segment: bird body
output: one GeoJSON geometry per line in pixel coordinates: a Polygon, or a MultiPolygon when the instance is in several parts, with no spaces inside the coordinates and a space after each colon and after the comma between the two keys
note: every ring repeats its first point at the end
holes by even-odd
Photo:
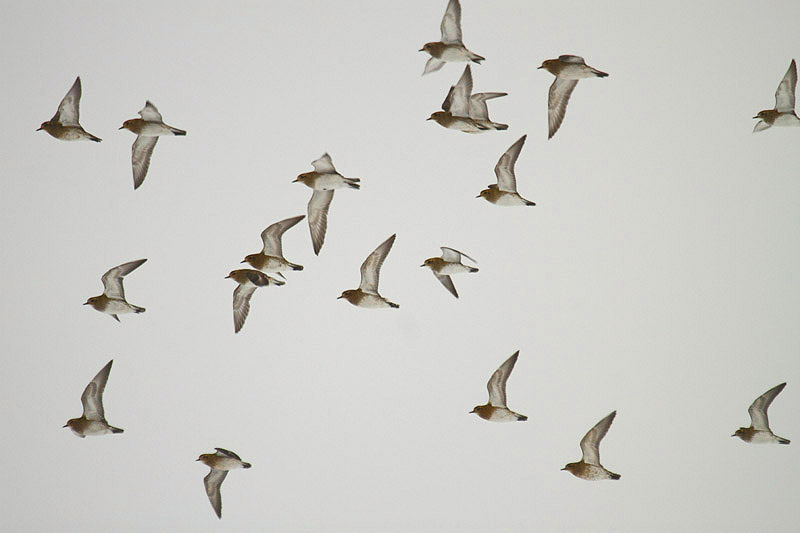
{"type": "Polygon", "coordinates": [[[103,403],[103,394],[110,372],[113,359],[104,366],[86,387],[81,397],[83,408],[83,415],[79,418],[70,419],[63,427],[69,427],[76,436],[83,438],[87,436],[96,436],[115,433],[121,433],[125,430],[107,424],[105,417],[103,403]]]}
{"type": "Polygon", "coordinates": [[[141,259],[116,266],[109,270],[102,276],[101,280],[104,286],[104,293],[98,296],[92,297],[87,300],[83,305],[90,305],[96,310],[108,314],[113,318],[119,322],[118,314],[135,313],[137,314],[145,312],[145,308],[129,304],[125,298],[123,283],[123,278],[144,263],[148,259],[141,259]]]}
{"type": "Polygon", "coordinates": [[[776,103],[773,109],[760,111],[753,119],[760,119],[754,128],[754,132],[762,131],[773,126],[784,127],[795,127],[800,126],[800,120],[795,111],[795,100],[797,80],[797,72],[795,60],[793,58],[787,71],[779,84],[775,94],[776,103]]]}
{"type": "Polygon", "coordinates": [[[464,45],[462,40],[461,17],[461,6],[459,0],[449,0],[446,10],[440,25],[441,41],[427,43],[419,51],[428,53],[431,57],[426,63],[423,75],[436,71],[442,68],[446,62],[465,62],[469,61],[480,64],[485,58],[468,50],[464,45]]]}
{"type": "Polygon", "coordinates": [[[453,274],[478,272],[478,268],[465,265],[461,262],[462,255],[471,261],[475,262],[475,260],[463,253],[448,247],[439,247],[442,251],[442,257],[427,258],[421,266],[430,268],[434,275],[442,284],[454,297],[458,298],[458,294],[450,276],[453,274]]]}
{"type": "Polygon", "coordinates": [[[583,479],[592,481],[609,479],[614,480],[619,480],[621,476],[608,470],[600,464],[599,453],[599,444],[607,433],[616,415],[616,410],[605,417],[592,428],[586,434],[581,440],[580,445],[582,452],[582,461],[567,464],[562,470],[568,471],[575,476],[583,479]]]}
{"type": "Polygon", "coordinates": [[[132,164],[134,184],[134,190],[141,186],[147,174],[151,158],[159,136],[185,136],[187,132],[165,124],[161,115],[157,108],[148,99],[143,109],[139,111],[140,118],[126,120],[120,129],[126,129],[138,135],[132,147],[132,164]]]}
{"type": "Polygon", "coordinates": [[[472,94],[473,83],[470,66],[468,64],[455,86],[451,87],[442,105],[442,111],[435,111],[427,120],[433,120],[443,127],[469,133],[479,133],[492,130],[499,131],[507,129],[509,125],[493,122],[489,117],[486,100],[507,96],[507,93],[497,92],[489,92],[472,94]]]}
{"type": "Polygon", "coordinates": [[[305,214],[289,218],[272,224],[262,231],[261,236],[263,244],[263,248],[261,252],[254,254],[247,255],[241,263],[247,263],[255,268],[264,272],[280,272],[292,270],[303,270],[303,266],[289,262],[284,258],[282,250],[282,237],[285,232],[305,218],[305,214]]]}
{"type": "Polygon", "coordinates": [[[579,80],[581,79],[597,77],[603,78],[608,76],[608,74],[586,64],[582,57],[571,55],[562,55],[555,59],[545,60],[539,68],[545,69],[556,77],[549,89],[548,108],[548,124],[549,130],[548,139],[553,137],[562,124],[570,97],[579,80]]]}
{"type": "Polygon", "coordinates": [[[380,270],[396,238],[396,234],[393,234],[374,250],[361,265],[361,282],[358,289],[345,290],[338,298],[346,300],[354,306],[371,309],[382,308],[399,308],[398,304],[389,301],[378,293],[380,270]]]}
{"type": "Polygon", "coordinates": [[[528,417],[515,412],[507,408],[506,388],[506,384],[511,373],[518,359],[519,351],[516,351],[513,355],[506,360],[492,375],[487,384],[489,396],[489,403],[477,406],[469,413],[474,413],[483,419],[494,422],[503,422],[526,421],[528,417]]]}
{"type": "Polygon", "coordinates": [[[282,286],[286,283],[271,277],[257,270],[245,269],[239,269],[230,272],[226,278],[232,279],[238,283],[238,285],[233,294],[233,310],[235,333],[240,331],[249,313],[250,305],[250,299],[257,288],[272,285],[282,286]]]}
{"type": "Polygon", "coordinates": [[[51,119],[42,123],[36,131],[44,130],[53,137],[63,141],[90,140],[96,142],[100,142],[103,140],[94,135],[85,131],[79,123],[79,112],[80,100],[82,92],[80,77],[77,77],[72,86],[60,103],[57,111],[51,119]]]}
{"type": "Polygon", "coordinates": [[[220,448],[215,448],[216,453],[201,454],[196,461],[199,461],[210,467],[210,471],[204,478],[204,484],[207,495],[212,506],[217,516],[221,519],[222,508],[221,497],[221,485],[229,471],[237,469],[249,469],[252,465],[241,460],[239,456],[233,452],[220,448]]]}
{"type": "Polygon", "coordinates": [[[748,410],[751,419],[751,423],[750,427],[740,427],[731,437],[738,437],[742,440],[749,443],[768,443],[789,444],[791,440],[775,435],[769,427],[769,421],[767,412],[769,407],[775,398],[785,387],[786,383],[784,382],[772,388],[754,400],[748,410]]]}
{"type": "Polygon", "coordinates": [[[503,206],[535,206],[535,203],[524,198],[518,194],[514,167],[523,146],[526,140],[527,135],[523,135],[502,155],[495,167],[495,172],[497,183],[491,184],[479,194],[478,198],[483,198],[493,204],[503,206]]]}

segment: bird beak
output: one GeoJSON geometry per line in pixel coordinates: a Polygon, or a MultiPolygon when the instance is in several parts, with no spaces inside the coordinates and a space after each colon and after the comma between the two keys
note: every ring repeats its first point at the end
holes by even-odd
{"type": "Polygon", "coordinates": [[[426,120],[431,120],[434,118],[430,117],[425,120],[428,121],[426,120]]]}
{"type": "Polygon", "coordinates": [[[424,52],[426,50],[424,48],[422,49],[417,50],[420,52],[424,52]]]}
{"type": "Polygon", "coordinates": [[[296,179],[292,181],[292,183],[300,181],[299,180],[299,178],[296,178],[296,179]]]}
{"type": "Polygon", "coordinates": [[[199,458],[194,461],[200,461],[200,458],[199,458]]]}
{"type": "Polygon", "coordinates": [[[230,278],[230,275],[226,276],[222,279],[226,279],[230,278]]]}
{"type": "Polygon", "coordinates": [[[732,435],[731,436],[731,437],[735,437],[738,435],[734,434],[732,435]]]}
{"type": "Polygon", "coordinates": [[[751,118],[755,119],[758,119],[760,117],[757,116],[755,116],[751,118]]]}
{"type": "Polygon", "coordinates": [[[248,261],[245,260],[243,260],[239,263],[245,263],[248,261]]]}
{"type": "Polygon", "coordinates": [[[88,301],[82,304],[83,305],[87,305],[90,303],[88,301]]]}
{"type": "Polygon", "coordinates": [[[64,424],[66,425],[62,426],[62,428],[67,428],[68,426],[68,424],[64,424]]]}
{"type": "Polygon", "coordinates": [[[565,466],[564,468],[561,469],[561,471],[567,470],[565,466]]]}
{"type": "Polygon", "coordinates": [[[121,126],[119,129],[119,130],[124,129],[124,126],[121,126]]]}
{"type": "Polygon", "coordinates": [[[35,130],[35,131],[39,131],[43,129],[44,128],[40,127],[35,130]]]}
{"type": "Polygon", "coordinates": [[[421,265],[420,266],[420,267],[424,267],[427,265],[423,264],[421,265]]]}
{"type": "Polygon", "coordinates": [[[468,414],[475,413],[475,412],[474,408],[472,411],[468,412],[468,414]]]}
{"type": "Polygon", "coordinates": [[[481,195],[479,195],[474,198],[481,198],[481,195]]]}
{"type": "Polygon", "coordinates": [[[340,295],[341,296],[337,297],[337,299],[341,299],[344,297],[340,295]]]}
{"type": "Polygon", "coordinates": [[[537,68],[537,69],[541,69],[544,67],[542,66],[538,67],[537,68]]]}

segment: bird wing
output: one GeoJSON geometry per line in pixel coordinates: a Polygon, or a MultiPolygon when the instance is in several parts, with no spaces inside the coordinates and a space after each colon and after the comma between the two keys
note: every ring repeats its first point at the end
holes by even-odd
{"type": "Polygon", "coordinates": [[[797,83],[797,72],[795,60],[793,58],[786,73],[780,83],[775,93],[776,103],[776,110],[782,113],[790,112],[794,112],[795,108],[795,91],[797,83]]]}
{"type": "Polygon", "coordinates": [[[261,238],[263,242],[263,254],[278,257],[283,257],[282,250],[282,235],[289,229],[305,218],[305,215],[299,215],[299,216],[288,218],[268,226],[261,234],[261,238]]]}
{"type": "Polygon", "coordinates": [[[580,445],[582,451],[584,463],[600,466],[599,451],[599,444],[608,431],[616,415],[615,410],[600,421],[590,430],[586,434],[581,440],[580,445]]]}
{"type": "Polygon", "coordinates": [[[492,375],[487,384],[489,396],[489,404],[494,407],[507,408],[506,393],[506,383],[518,359],[519,351],[517,351],[502,364],[492,375]]]}
{"type": "Polygon", "coordinates": [[[554,134],[558,131],[565,116],[566,108],[573,90],[577,84],[579,80],[566,80],[556,77],[549,89],[548,111],[549,133],[548,138],[552,138],[554,134]]]}
{"type": "Polygon", "coordinates": [[[241,458],[235,453],[231,451],[224,449],[215,447],[216,453],[217,451],[216,455],[235,459],[241,461],[241,458]]]}
{"type": "Polygon", "coordinates": [[[60,103],[57,111],[50,121],[66,125],[79,126],[79,108],[82,91],[80,77],[77,77],[75,81],[60,103]]]}
{"type": "Polygon", "coordinates": [[[375,249],[366,259],[361,266],[360,270],[361,274],[361,282],[359,287],[362,292],[364,292],[378,295],[378,288],[380,272],[381,267],[393,245],[397,234],[393,234],[375,249]]]}
{"type": "Polygon", "coordinates": [[[103,367],[86,387],[81,397],[81,401],[83,406],[83,416],[89,420],[104,420],[104,410],[102,402],[103,393],[109,376],[113,361],[112,359],[103,367]]]}
{"type": "Polygon", "coordinates": [[[324,153],[320,158],[312,162],[313,167],[316,172],[322,174],[333,174],[337,172],[328,153],[324,153]]]}
{"type": "Polygon", "coordinates": [[[459,0],[450,0],[440,25],[441,35],[441,42],[448,44],[462,44],[461,15],[461,8],[459,0]]]}
{"type": "Polygon", "coordinates": [[[145,105],[138,113],[143,120],[153,122],[164,122],[161,115],[154,104],[148,100],[145,105]]]}
{"type": "Polygon", "coordinates": [[[123,277],[128,274],[143,264],[148,259],[142,259],[129,262],[114,267],[106,272],[101,278],[104,288],[104,294],[110,298],[124,299],[123,277]]]}
{"type": "Polygon", "coordinates": [[[433,271],[433,274],[450,293],[458,299],[458,294],[450,275],[443,275],[433,271]]]}
{"type": "Polygon", "coordinates": [[[514,167],[523,146],[526,140],[527,135],[524,135],[514,143],[500,158],[494,169],[497,179],[498,188],[502,191],[516,193],[517,189],[514,167]]]}
{"type": "Polygon", "coordinates": [[[786,384],[785,382],[772,388],[757,398],[751,405],[748,410],[751,418],[751,424],[754,429],[764,431],[770,431],[767,411],[774,398],[785,388],[786,384]]]}
{"type": "Polygon", "coordinates": [[[583,57],[572,55],[560,55],[558,60],[564,63],[577,64],[585,64],[585,61],[583,57]]]}
{"type": "Polygon", "coordinates": [[[477,264],[477,261],[472,258],[466,254],[452,248],[446,247],[439,247],[442,251],[442,259],[447,262],[452,262],[461,263],[461,256],[465,257],[471,261],[477,264]]]}
{"type": "Polygon", "coordinates": [[[241,330],[249,313],[250,307],[250,298],[255,291],[257,286],[251,283],[244,283],[237,286],[233,293],[233,312],[235,331],[236,334],[241,330]]]}
{"type": "Polygon", "coordinates": [[[143,183],[149,168],[151,157],[158,140],[158,136],[143,136],[139,135],[133,144],[132,149],[132,164],[134,184],[134,189],[137,189],[143,183]]]}
{"type": "Polygon", "coordinates": [[[324,243],[327,227],[327,223],[328,211],[334,195],[334,190],[322,191],[314,190],[307,207],[308,219],[314,253],[318,255],[324,243]]]}
{"type": "Polygon", "coordinates": [[[470,99],[473,84],[470,66],[467,65],[456,85],[452,86],[442,106],[443,110],[450,111],[453,116],[469,117],[470,99]]]}
{"type": "Polygon", "coordinates": [[[762,131],[770,128],[772,126],[766,122],[762,120],[759,120],[756,124],[754,128],[753,133],[762,131]]]}
{"type": "Polygon", "coordinates": [[[495,92],[486,92],[484,93],[477,93],[470,96],[469,103],[469,116],[474,119],[483,120],[489,120],[488,108],[485,100],[506,96],[509,93],[495,92]]]}
{"type": "Polygon", "coordinates": [[[430,57],[426,63],[424,68],[423,75],[433,72],[437,71],[443,67],[446,62],[438,59],[434,57],[430,57]]]}
{"type": "Polygon", "coordinates": [[[220,487],[222,483],[227,475],[228,471],[224,470],[218,470],[212,468],[209,473],[204,478],[204,484],[206,492],[213,509],[219,518],[221,518],[222,507],[220,487]]]}

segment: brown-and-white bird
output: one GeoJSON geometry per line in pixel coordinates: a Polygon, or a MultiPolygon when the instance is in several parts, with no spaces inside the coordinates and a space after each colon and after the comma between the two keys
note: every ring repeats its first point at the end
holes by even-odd
{"type": "Polygon", "coordinates": [[[455,297],[459,297],[450,275],[466,272],[471,273],[478,272],[478,268],[465,265],[461,262],[462,256],[468,259],[474,263],[478,263],[474,259],[464,253],[449,247],[439,247],[442,251],[442,257],[427,258],[421,266],[430,268],[434,275],[449,292],[455,297]]]}
{"type": "Polygon", "coordinates": [[[441,69],[446,62],[465,62],[470,61],[480,64],[485,58],[468,50],[463,44],[461,24],[461,6],[459,0],[450,0],[440,25],[441,35],[441,41],[427,43],[419,51],[428,53],[431,57],[426,63],[423,75],[441,69]]]}
{"type": "Polygon", "coordinates": [[[125,430],[107,424],[105,417],[103,402],[103,394],[113,363],[113,359],[103,367],[86,387],[81,397],[81,401],[83,408],[83,415],[79,418],[70,419],[63,427],[69,427],[73,433],[79,437],[94,436],[116,433],[121,433],[125,430]]]}
{"type": "Polygon", "coordinates": [[[487,384],[489,396],[488,404],[476,406],[470,413],[474,413],[486,420],[496,422],[526,421],[528,417],[512,411],[507,407],[506,388],[506,384],[511,373],[518,359],[519,351],[516,351],[513,355],[506,360],[492,375],[487,384]]]}
{"type": "Polygon", "coordinates": [[[523,135],[502,155],[494,169],[497,180],[497,184],[490,184],[487,189],[482,190],[477,198],[483,198],[493,204],[503,206],[535,206],[535,203],[524,198],[518,194],[514,167],[525,141],[527,136],[523,135]]]}
{"type": "Polygon", "coordinates": [[[470,66],[468,64],[455,86],[451,87],[442,105],[443,111],[434,112],[427,120],[433,120],[443,127],[469,133],[479,133],[492,130],[506,130],[509,125],[492,122],[489,117],[486,100],[504,96],[508,94],[497,92],[472,94],[473,83],[470,66]]]}
{"type": "Polygon", "coordinates": [[[239,456],[233,452],[220,448],[215,448],[216,453],[201,454],[196,461],[200,461],[210,467],[210,471],[204,478],[204,486],[211,505],[219,519],[221,519],[222,508],[221,497],[221,485],[230,470],[239,469],[249,469],[252,465],[241,460],[239,456]]]}
{"type": "Polygon", "coordinates": [[[132,147],[132,164],[134,184],[134,190],[142,185],[148,171],[152,154],[159,136],[185,136],[188,132],[168,125],[163,122],[162,116],[154,105],[148,99],[143,109],[138,112],[141,118],[126,120],[119,129],[127,129],[136,134],[137,138],[132,147]]]}
{"type": "Polygon", "coordinates": [[[72,86],[60,103],[57,111],[49,121],[43,122],[36,131],[44,130],[53,137],[64,141],[85,140],[90,140],[96,142],[101,142],[101,139],[85,131],[79,123],[79,112],[80,100],[82,92],[80,77],[77,77],[72,86]]]}
{"type": "Polygon", "coordinates": [[[347,178],[337,172],[328,153],[324,153],[319,159],[312,162],[315,171],[300,174],[293,182],[300,182],[313,189],[312,196],[307,206],[308,220],[314,252],[318,255],[324,242],[327,228],[328,211],[334,195],[334,189],[345,188],[360,189],[359,178],[347,178]]]}
{"type": "Polygon", "coordinates": [[[573,91],[580,79],[598,77],[603,78],[608,76],[608,74],[592,67],[587,65],[582,57],[571,55],[562,55],[557,59],[545,60],[539,68],[544,68],[556,77],[549,89],[548,110],[548,116],[549,128],[548,139],[552,138],[561,126],[565,115],[568,102],[573,91]]]}
{"type": "Polygon", "coordinates": [[[378,288],[380,272],[381,267],[391,249],[396,237],[395,233],[373,251],[366,259],[361,266],[360,270],[361,276],[361,281],[359,289],[344,290],[338,299],[344,298],[353,305],[364,308],[399,308],[398,304],[389,301],[378,293],[378,288]]]}
{"type": "Polygon", "coordinates": [[[136,306],[128,303],[125,298],[123,283],[123,278],[148,260],[146,259],[141,259],[119,265],[107,271],[101,278],[104,287],[104,291],[101,295],[89,298],[83,305],[90,305],[95,309],[101,312],[108,314],[117,321],[120,322],[118,315],[128,313],[135,313],[137,314],[145,312],[145,308],[136,306]]]}
{"type": "Polygon", "coordinates": [[[275,272],[279,273],[283,271],[294,270],[298,271],[303,269],[302,265],[291,263],[284,258],[282,250],[282,237],[285,232],[305,218],[304,214],[279,221],[269,226],[261,232],[261,237],[263,244],[263,248],[260,253],[252,254],[246,256],[242,263],[247,263],[259,270],[266,272],[275,272]]]}
{"type": "Polygon", "coordinates": [[[238,269],[230,272],[226,279],[232,279],[239,284],[233,293],[233,313],[235,333],[238,333],[242,328],[249,313],[250,307],[250,299],[257,288],[272,285],[282,286],[286,283],[271,277],[259,271],[250,269],[238,269]]]}
{"type": "Polygon", "coordinates": [[[567,464],[562,470],[568,471],[577,477],[587,480],[602,480],[606,479],[619,480],[621,476],[606,469],[601,465],[599,457],[599,447],[600,443],[608,431],[616,415],[616,410],[605,417],[592,428],[586,434],[581,440],[580,445],[582,452],[582,461],[567,464]]]}
{"type": "Polygon", "coordinates": [[[774,109],[760,111],[753,119],[760,119],[755,126],[753,132],[760,132],[773,126],[786,127],[793,127],[800,126],[800,120],[795,111],[795,99],[797,80],[797,70],[794,58],[790,64],[788,69],[780,83],[776,91],[775,96],[776,103],[774,109]]]}
{"type": "Polygon", "coordinates": [[[769,421],[767,411],[769,407],[775,398],[785,387],[786,383],[784,382],[772,388],[754,400],[748,410],[751,419],[751,423],[750,427],[740,427],[731,437],[738,437],[742,440],[749,443],[770,443],[789,444],[791,440],[775,435],[769,427],[769,421]]]}

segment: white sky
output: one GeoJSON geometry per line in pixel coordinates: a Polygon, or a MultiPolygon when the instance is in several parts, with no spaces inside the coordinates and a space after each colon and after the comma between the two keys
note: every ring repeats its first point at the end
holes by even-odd
{"type": "Polygon", "coordinates": [[[800,336],[798,129],[776,128],[753,136],[753,115],[774,105],[775,90],[791,59],[800,57],[797,2],[552,2],[463,0],[464,43],[487,60],[473,69],[476,91],[507,91],[510,96],[490,102],[491,118],[511,125],[507,132],[470,136],[425,121],[464,69],[454,64],[423,78],[422,43],[437,40],[446,0],[405,2],[113,3],[13,3],[5,9],[0,56],[8,110],[0,132],[4,170],[0,188],[2,291],[2,449],[4,526],[9,531],[705,531],[788,530],[797,527],[800,484],[800,336]],[[243,332],[233,335],[230,270],[262,246],[258,235],[269,223],[305,212],[311,190],[291,181],[326,150],[343,175],[362,178],[362,189],[336,192],[325,246],[315,258],[305,220],[284,235],[285,256],[306,266],[283,287],[258,290],[243,332]],[[116,129],[148,100],[188,136],[159,141],[144,186],[133,192],[130,164],[131,133],[116,129]],[[560,132],[547,142],[547,91],[553,77],[536,66],[563,53],[578,54],[611,77],[579,82],[560,132]],[[116,359],[105,394],[106,417],[125,434],[79,440],[61,425],[81,414],[80,393],[109,358],[116,359]],[[398,238],[382,270],[380,293],[401,306],[397,311],[368,311],[335,299],[343,289],[358,287],[360,262],[395,231],[398,238]],[[501,208],[476,199],[502,152],[524,133],[530,135],[517,164],[518,189],[536,208],[501,208]],[[579,440],[592,425],[615,408],[619,414],[601,448],[603,465],[623,476],[620,482],[586,483],[558,469],[580,458],[579,440]],[[148,312],[123,316],[121,324],[80,304],[102,290],[99,278],[109,267],[145,256],[150,260],[126,279],[127,300],[148,312]],[[518,348],[522,353],[508,384],[509,407],[531,418],[524,424],[491,424],[466,413],[486,400],[485,384],[493,370],[518,348]],[[81,123],[103,143],[63,143],[34,130],[51,116],[77,74],[82,77],[81,123]],[[784,380],[789,384],[770,409],[771,425],[791,446],[749,446],[729,435],[748,422],[747,407],[756,396],[784,380]],[[230,473],[223,486],[223,520],[217,521],[202,488],[207,468],[193,460],[217,446],[234,450],[254,467],[230,473]],[[453,278],[462,298],[456,301],[420,263],[446,244],[479,259],[480,273],[453,278]]]}

